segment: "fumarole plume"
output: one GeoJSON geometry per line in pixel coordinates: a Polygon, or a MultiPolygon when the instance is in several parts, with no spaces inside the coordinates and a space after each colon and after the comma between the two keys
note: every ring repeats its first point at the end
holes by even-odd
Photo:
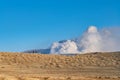
{"type": "Polygon", "coordinates": [[[79,53],[95,52],[108,52],[115,51],[119,51],[120,49],[119,44],[120,46],[119,40],[120,42],[120,36],[115,36],[118,35],[119,32],[115,30],[113,32],[113,29],[108,29],[98,30],[97,27],[93,26],[91,26],[87,29],[88,30],[84,32],[82,36],[77,38],[73,40],[65,40],[57,42],[55,42],[51,45],[50,49],[50,53],[59,54],[67,54],[71,53],[74,54],[78,53],[81,54],[79,53]],[[116,32],[118,33],[115,33],[116,32]]]}

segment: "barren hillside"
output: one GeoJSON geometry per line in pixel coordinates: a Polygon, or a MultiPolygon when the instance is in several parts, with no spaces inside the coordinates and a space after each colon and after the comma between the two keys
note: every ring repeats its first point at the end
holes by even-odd
{"type": "Polygon", "coordinates": [[[94,80],[120,80],[120,52],[108,53],[95,53],[75,55],[64,55],[40,54],[36,54],[18,53],[13,53],[1,52],[0,55],[0,80],[94,80]]]}

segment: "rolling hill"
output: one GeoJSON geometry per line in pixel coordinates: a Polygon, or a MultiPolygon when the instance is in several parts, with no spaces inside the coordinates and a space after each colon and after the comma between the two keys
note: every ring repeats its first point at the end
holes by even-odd
{"type": "Polygon", "coordinates": [[[45,54],[40,54],[34,53],[36,54],[22,53],[14,53],[4,52],[0,52],[0,80],[120,80],[120,52],[108,52],[104,53],[100,52],[91,53],[71,55],[63,55],[45,54]]]}

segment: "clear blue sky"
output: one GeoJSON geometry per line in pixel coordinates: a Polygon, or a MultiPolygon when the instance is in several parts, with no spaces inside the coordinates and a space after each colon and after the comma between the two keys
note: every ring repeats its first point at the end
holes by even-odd
{"type": "Polygon", "coordinates": [[[18,51],[22,51],[37,48],[45,48],[49,47],[51,43],[55,41],[73,38],[78,36],[81,35],[88,26],[93,25],[100,27],[98,28],[113,26],[120,26],[120,0],[0,0],[0,51],[11,51],[13,52],[18,51]]]}

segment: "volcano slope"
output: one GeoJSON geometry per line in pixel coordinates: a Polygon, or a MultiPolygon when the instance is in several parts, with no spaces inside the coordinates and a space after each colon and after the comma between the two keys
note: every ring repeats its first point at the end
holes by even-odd
{"type": "Polygon", "coordinates": [[[74,55],[62,55],[44,54],[38,54],[20,53],[16,53],[0,52],[0,80],[120,80],[120,52],[116,52],[98,53],[93,53],[74,55]]]}

